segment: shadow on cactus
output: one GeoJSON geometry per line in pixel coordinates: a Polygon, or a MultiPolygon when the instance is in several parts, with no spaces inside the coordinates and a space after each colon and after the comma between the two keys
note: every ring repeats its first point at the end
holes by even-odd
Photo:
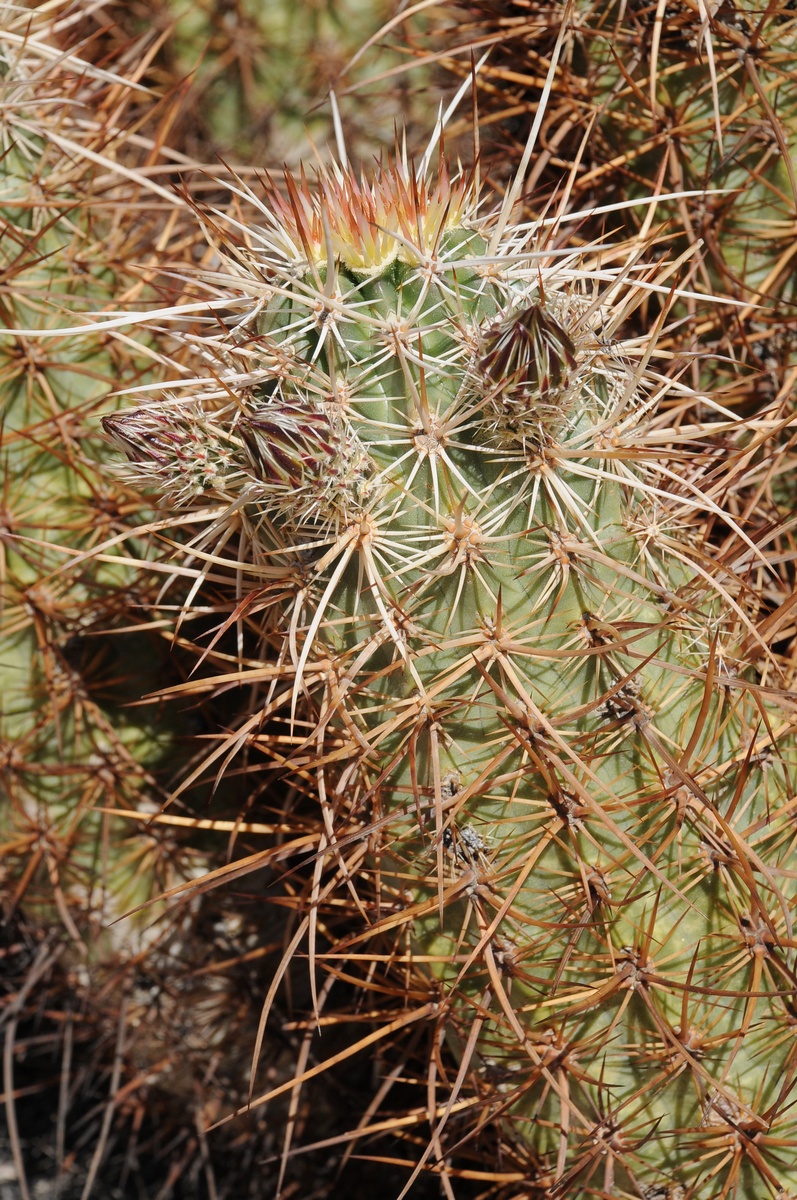
{"type": "MultiPolygon", "coordinates": [[[[786,1196],[797,1188],[794,1082],[797,981],[794,970],[794,702],[765,634],[766,533],[752,541],[732,499],[766,457],[767,420],[739,423],[707,395],[710,426],[677,420],[696,399],[656,347],[663,320],[644,339],[622,340],[626,321],[651,293],[670,292],[674,267],[645,265],[646,242],[569,249],[565,212],[529,224],[510,223],[519,181],[496,211],[481,216],[478,176],[428,170],[431,148],[416,170],[401,156],[362,179],[344,165],[245,197],[257,216],[247,223],[206,211],[201,215],[225,261],[207,280],[209,333],[196,343],[196,378],[159,401],[105,419],[106,430],[133,462],[128,474],[180,509],[195,559],[235,567],[244,582],[237,613],[260,625],[279,655],[187,686],[191,693],[251,684],[261,692],[248,720],[206,758],[205,769],[218,769],[247,743],[303,788],[316,787],[324,823],[308,907],[280,969],[305,938],[312,966],[334,977],[347,957],[370,956],[374,989],[388,961],[412,965],[416,982],[386,1033],[431,1021],[457,1051],[455,1078],[428,1066],[430,1137],[407,1187],[424,1167],[440,1173],[450,1196],[445,1131],[464,1099],[479,1123],[499,1117],[526,1186],[544,1197],[786,1196]],[[323,953],[319,914],[332,896],[362,915],[362,929],[323,953]]],[[[279,971],[265,1003],[261,1032],[279,983],[279,971]]]]}

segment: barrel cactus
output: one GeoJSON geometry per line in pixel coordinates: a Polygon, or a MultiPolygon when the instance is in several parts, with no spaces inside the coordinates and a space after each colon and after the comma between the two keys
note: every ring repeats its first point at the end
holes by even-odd
{"type": "Polygon", "coordinates": [[[131,460],[130,474],[206,530],[191,541],[213,563],[230,556],[247,582],[243,604],[279,651],[275,661],[240,669],[221,681],[264,685],[263,709],[229,740],[230,751],[249,738],[305,787],[313,776],[325,822],[317,859],[367,921],[362,936],[411,959],[427,977],[427,1006],[457,1052],[460,1070],[437,1112],[423,1162],[443,1169],[440,1135],[467,1078],[523,1151],[528,1187],[545,1197],[789,1196],[797,1187],[792,1091],[795,1029],[793,820],[795,706],[766,636],[766,540],[752,539],[730,501],[740,480],[761,469],[769,426],[763,418],[744,427],[708,396],[709,426],[679,419],[695,398],[656,356],[656,335],[623,341],[623,323],[648,294],[670,288],[667,269],[642,266],[639,245],[570,250],[557,223],[510,224],[513,193],[490,215],[481,215],[478,182],[440,162],[436,179],[400,157],[364,179],[341,165],[256,197],[260,222],[226,226],[227,265],[208,276],[215,327],[198,346],[196,379],[158,400],[105,418],[105,429],[131,460]]]}

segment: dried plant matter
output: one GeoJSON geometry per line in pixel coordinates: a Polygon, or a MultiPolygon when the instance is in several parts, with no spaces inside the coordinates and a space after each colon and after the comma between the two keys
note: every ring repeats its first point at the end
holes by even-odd
{"type": "Polygon", "coordinates": [[[231,619],[253,620],[277,656],[186,687],[187,695],[231,684],[260,686],[263,700],[205,763],[222,765],[246,742],[318,794],[323,821],[310,906],[288,954],[307,936],[310,956],[335,976],[341,955],[397,956],[427,977],[377,1037],[433,1018],[460,1061],[446,1086],[433,1060],[428,1085],[431,1137],[418,1163],[446,1174],[443,1135],[460,1103],[513,1129],[528,1184],[549,1197],[778,1194],[793,1188],[792,1046],[794,881],[791,866],[795,710],[784,669],[766,639],[769,530],[734,514],[735,497],[768,470],[765,446],[779,423],[764,416],[742,423],[708,395],[695,396],[659,350],[667,307],[642,337],[623,338],[632,314],[672,290],[675,267],[647,264],[648,241],[568,247],[566,210],[524,225],[510,222],[521,180],[491,212],[473,176],[429,167],[436,138],[417,167],[400,155],[363,179],[344,166],[322,170],[316,183],[288,180],[285,200],[246,192],[255,220],[203,214],[224,261],[207,278],[209,332],[195,345],[197,381],[104,423],[145,479],[196,528],[190,552],[241,574],[245,596],[231,619]],[[363,917],[363,929],[323,954],[318,929],[333,893],[363,917]],[[698,398],[711,423],[694,420],[698,398]]]}

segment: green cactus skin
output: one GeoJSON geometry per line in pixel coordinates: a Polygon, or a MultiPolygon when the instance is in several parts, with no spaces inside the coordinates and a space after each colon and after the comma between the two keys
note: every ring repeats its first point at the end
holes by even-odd
{"type": "Polygon", "coordinates": [[[0,77],[3,87],[0,134],[0,453],[3,480],[0,501],[0,807],[4,829],[0,854],[6,918],[22,904],[28,921],[62,929],[79,958],[92,963],[143,946],[154,915],[110,929],[113,920],[206,867],[169,832],[154,828],[144,837],[131,837],[131,823],[112,817],[112,809],[157,811],[164,797],[155,775],[166,754],[175,757],[176,723],[156,720],[150,710],[126,707],[161,681],[166,651],[159,653],[156,637],[120,635],[116,629],[145,624],[139,608],[152,584],[119,544],[120,533],[140,528],[141,498],[114,485],[99,469],[108,448],[97,434],[95,412],[113,388],[136,383],[152,358],[107,334],[39,341],[36,332],[70,328],[83,312],[107,308],[124,288],[140,287],[140,273],[126,264],[140,260],[149,227],[142,221],[135,235],[113,218],[119,180],[97,192],[96,175],[125,157],[124,139],[84,115],[100,108],[113,90],[120,115],[138,89],[49,41],[55,6],[37,13],[0,4],[0,77]]]}
{"type": "Polygon", "coordinates": [[[617,341],[618,329],[649,288],[669,285],[638,265],[638,246],[570,253],[548,242],[543,224],[512,227],[506,215],[477,216],[476,184],[442,170],[434,186],[400,159],[366,182],[337,167],[259,203],[264,221],[231,249],[227,269],[228,329],[203,343],[211,374],[197,389],[104,420],[106,429],[133,461],[133,476],[194,513],[207,551],[246,539],[253,599],[282,648],[273,683],[291,696],[292,770],[314,771],[329,833],[322,864],[338,871],[349,896],[347,821],[357,814],[382,891],[367,934],[412,947],[441,990],[437,1016],[463,1062],[452,1103],[466,1073],[524,1150],[530,1194],[551,1197],[786,1197],[797,1188],[792,1088],[795,1063],[794,698],[782,687],[776,659],[757,629],[767,562],[728,510],[747,442],[768,432],[765,420],[742,427],[706,396],[714,421],[705,428],[671,419],[696,397],[657,368],[654,334],[640,343],[617,341]]]}

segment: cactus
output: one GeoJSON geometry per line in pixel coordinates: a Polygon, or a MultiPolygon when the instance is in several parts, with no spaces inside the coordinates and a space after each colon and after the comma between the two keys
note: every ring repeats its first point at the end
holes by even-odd
{"type": "MultiPolygon", "coordinates": [[[[140,288],[140,275],[127,266],[144,252],[151,229],[142,221],[135,232],[108,218],[114,194],[106,178],[101,197],[95,183],[100,161],[106,171],[125,158],[125,137],[101,120],[82,123],[88,106],[100,113],[115,102],[118,116],[136,99],[136,86],[82,59],[77,49],[63,56],[47,37],[55,13],[21,13],[3,5],[0,68],[5,90],[0,130],[0,268],[3,280],[3,328],[30,331],[0,338],[0,398],[3,476],[0,670],[2,674],[3,863],[9,911],[24,899],[28,920],[62,921],[82,956],[106,943],[110,921],[193,871],[175,839],[157,832],[131,843],[129,822],[117,822],[104,810],[159,806],[163,796],[153,774],[167,751],[174,755],[176,724],[160,723],[143,709],[128,708],[144,682],[141,661],[150,658],[153,684],[165,659],[155,640],[131,630],[145,623],[138,608],[152,585],[115,541],[124,529],[140,529],[141,501],[104,480],[97,469],[105,450],[92,414],[113,386],[135,383],[150,358],[118,338],[37,340],[37,332],[74,326],[78,312],[106,308],[125,286],[140,288]],[[93,554],[105,539],[112,544],[105,554],[93,554]],[[127,639],[114,630],[131,626],[127,639]]],[[[115,938],[134,936],[131,924],[115,938]]]]}
{"type": "MultiPolygon", "coordinates": [[[[664,191],[695,190],[657,212],[698,252],[695,285],[709,295],[730,297],[739,303],[727,308],[683,305],[691,318],[678,333],[678,348],[692,353],[696,342],[709,347],[712,382],[722,373],[737,402],[752,407],[763,389],[775,395],[793,362],[793,229],[797,189],[794,167],[794,132],[797,113],[797,80],[794,69],[797,22],[784,6],[720,4],[678,0],[665,6],[595,0],[575,6],[474,0],[456,6],[461,21],[452,35],[450,7],[441,5],[440,14],[453,46],[447,65],[461,75],[469,68],[463,48],[491,43],[494,48],[480,75],[480,105],[484,118],[484,151],[491,170],[505,175],[522,154],[526,126],[541,99],[546,63],[563,28],[561,59],[540,135],[542,151],[534,170],[537,212],[568,176],[573,207],[585,209],[664,191]],[[738,376],[738,362],[747,364],[744,386],[738,376]],[[726,359],[735,365],[725,373],[722,364],[726,359]]],[[[618,212],[613,223],[635,231],[646,216],[642,209],[618,212]]],[[[601,225],[588,220],[586,236],[599,236],[601,225]]]]}
{"type": "MultiPolygon", "coordinates": [[[[300,4],[272,0],[267,6],[252,0],[204,0],[188,5],[181,0],[137,0],[115,18],[139,33],[156,29],[164,32],[153,63],[152,80],[163,91],[182,86],[181,111],[170,133],[170,145],[209,162],[221,155],[230,162],[261,165],[265,161],[299,166],[309,134],[322,154],[336,136],[328,96],[331,88],[338,91],[350,149],[367,159],[392,135],[396,122],[414,112],[425,123],[428,99],[422,82],[415,78],[408,82],[395,74],[406,59],[407,49],[390,46],[377,35],[396,7],[384,0],[302,0],[300,4]],[[359,90],[355,99],[347,95],[352,86],[359,90]]],[[[407,14],[412,27],[418,29],[424,21],[423,12],[407,14]]]]}
{"type": "MultiPolygon", "coordinates": [[[[124,293],[148,297],[141,271],[162,218],[140,212],[142,158],[126,125],[140,129],[149,102],[135,81],[83,57],[92,46],[58,44],[73,5],[47,4],[37,11],[0,2],[0,281],[0,690],[0,900],[2,907],[3,1136],[3,1194],[89,1195],[107,1146],[117,1089],[127,1095],[127,1126],[148,1130],[138,1093],[147,1085],[154,1120],[159,1089],[169,1097],[161,1127],[168,1129],[175,1107],[195,1134],[198,1122],[193,1080],[207,1074],[198,1029],[214,1047],[245,1019],[246,1006],[212,1003],[228,982],[223,975],[201,1006],[202,1020],[186,1033],[183,1003],[202,951],[185,948],[209,907],[152,903],[209,868],[195,834],[191,845],[187,805],[173,823],[157,820],[169,775],[188,755],[188,734],[202,728],[193,718],[140,704],[142,694],[184,674],[159,629],[150,629],[142,609],[160,590],[151,540],[141,528],[147,503],[102,469],[109,452],[95,415],[115,387],[135,385],[154,366],[152,346],[109,334],[50,336],[80,323],[84,313],[113,307],[124,293]],[[121,923],[118,918],[146,903],[146,911],[121,923]]],[[[125,1121],[117,1111],[114,1141],[125,1121]]],[[[222,1098],[246,1094],[233,1086],[222,1098]]]]}
{"type": "MultiPolygon", "coordinates": [[[[172,160],[158,157],[175,109],[160,107],[138,82],[147,65],[140,43],[108,54],[106,12],[58,2],[23,8],[0,1],[0,277],[3,283],[0,328],[0,817],[0,901],[2,905],[0,1007],[4,1045],[2,1167],[4,1194],[76,1197],[119,1195],[258,1196],[285,1172],[291,1131],[307,1110],[333,1135],[348,1127],[347,1108],[317,1085],[293,1091],[293,1078],[309,1052],[308,1036],[288,1027],[265,1043],[271,1074],[287,1095],[253,1117],[246,1142],[209,1129],[217,1113],[245,1102],[262,975],[274,970],[303,891],[295,879],[283,892],[265,872],[249,896],[214,889],[254,856],[266,868],[274,856],[261,839],[283,826],[281,804],[258,780],[251,792],[232,781],[169,802],[167,784],[195,751],[197,736],[218,730],[219,714],[141,703],[142,695],[185,678],[187,656],[230,665],[240,648],[222,638],[195,648],[190,641],[230,613],[224,596],[179,623],[180,608],[201,570],[178,562],[164,588],[163,524],[153,521],[152,502],[114,476],[96,414],[116,405],[115,389],[156,384],[165,366],[179,371],[174,342],[143,316],[130,331],[108,322],[114,310],[179,303],[181,284],[153,272],[169,270],[172,252],[190,255],[200,233],[180,217],[188,205],[159,180],[172,160]],[[275,1144],[274,1126],[284,1133],[285,1161],[278,1167],[262,1166],[275,1144]],[[259,822],[248,819],[256,796],[259,822]]],[[[292,1165],[292,1182],[309,1195],[335,1168],[325,1159],[292,1165]]],[[[192,446],[190,489],[225,486],[224,474],[201,471],[202,444],[192,446]]],[[[292,979],[294,1004],[303,1005],[307,973],[298,966],[292,979]]],[[[315,822],[308,818],[299,841],[316,844],[315,822]]]]}
{"type": "Polygon", "coordinates": [[[485,217],[476,177],[440,164],[432,181],[426,154],[417,169],[399,154],[367,179],[340,165],[248,198],[261,215],[245,229],[209,213],[227,265],[207,278],[226,325],[202,341],[195,385],[104,419],[105,429],[131,460],[131,476],[208,529],[193,540],[215,563],[227,557],[249,580],[245,604],[279,657],[220,679],[267,688],[262,707],[229,740],[229,755],[248,738],[305,787],[312,773],[324,816],[314,904],[305,922],[313,958],[324,870],[368,920],[363,932],[336,947],[336,957],[374,938],[380,953],[409,955],[417,971],[403,1021],[435,1016],[461,1064],[419,1163],[445,1172],[441,1136],[467,1079],[485,1113],[500,1114],[529,1188],[546,1197],[785,1197],[797,1188],[792,1111],[795,875],[791,866],[795,712],[786,674],[767,640],[767,530],[749,533],[733,502],[740,489],[769,470],[767,439],[775,423],[762,417],[743,424],[706,394],[710,425],[680,419],[698,399],[656,353],[661,324],[642,338],[622,337],[629,318],[651,294],[669,290],[673,267],[644,267],[641,244],[563,248],[563,217],[521,225],[509,222],[521,182],[485,217]],[[263,724],[283,709],[276,732],[263,724]]]}

